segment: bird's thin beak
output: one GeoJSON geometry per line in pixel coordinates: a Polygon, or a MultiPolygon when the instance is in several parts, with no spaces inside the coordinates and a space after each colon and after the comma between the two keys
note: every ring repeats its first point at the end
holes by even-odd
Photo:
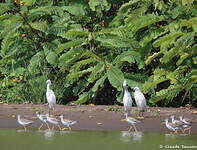
{"type": "Polygon", "coordinates": [[[163,120],[161,124],[165,124],[165,120],[164,122],[163,120]]]}

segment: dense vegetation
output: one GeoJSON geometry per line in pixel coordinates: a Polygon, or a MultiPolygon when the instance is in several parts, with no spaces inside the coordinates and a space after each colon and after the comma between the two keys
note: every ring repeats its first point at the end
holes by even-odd
{"type": "Polygon", "coordinates": [[[71,101],[78,104],[87,103],[105,104],[118,103],[122,101],[122,84],[124,79],[127,79],[129,86],[132,87],[139,86],[146,95],[149,105],[158,105],[177,106],[184,105],[188,103],[195,106],[197,101],[197,1],[191,0],[80,0],[5,0],[0,2],[0,101],[23,103],[26,102],[41,103],[45,102],[46,80],[51,79],[53,84],[52,86],[58,98],[58,102],[66,104],[71,101]]]}

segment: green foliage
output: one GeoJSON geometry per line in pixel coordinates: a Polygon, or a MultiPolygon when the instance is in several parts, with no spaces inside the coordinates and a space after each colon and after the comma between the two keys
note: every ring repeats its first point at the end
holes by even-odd
{"type": "Polygon", "coordinates": [[[182,104],[189,103],[194,104],[197,99],[196,91],[197,83],[197,70],[196,66],[197,62],[197,46],[196,42],[197,36],[197,3],[193,0],[169,0],[165,1],[161,0],[128,0],[124,1],[100,0],[75,0],[77,1],[65,0],[54,1],[50,0],[25,0],[21,1],[7,1],[4,3],[0,3],[0,99],[4,101],[24,103],[24,102],[45,103],[45,81],[51,78],[53,84],[53,88],[57,94],[59,103],[67,103],[71,101],[78,104],[87,103],[96,99],[99,99],[98,95],[102,93],[104,95],[115,92],[116,97],[109,97],[122,103],[122,84],[125,78],[130,87],[140,87],[145,94],[151,105],[160,104],[167,105],[170,103],[182,104]],[[105,91],[106,87],[114,87],[105,91]]]}

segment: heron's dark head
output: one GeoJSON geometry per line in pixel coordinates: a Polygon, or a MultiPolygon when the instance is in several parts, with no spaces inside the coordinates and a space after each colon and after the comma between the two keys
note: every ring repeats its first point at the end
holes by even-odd
{"type": "Polygon", "coordinates": [[[128,88],[128,85],[125,79],[123,83],[123,88],[128,88]]]}

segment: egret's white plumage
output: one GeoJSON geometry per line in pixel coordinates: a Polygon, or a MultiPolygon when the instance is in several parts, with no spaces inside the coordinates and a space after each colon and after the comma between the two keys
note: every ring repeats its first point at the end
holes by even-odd
{"type": "Polygon", "coordinates": [[[33,121],[21,118],[21,116],[19,115],[17,115],[17,122],[24,127],[24,128],[26,132],[26,126],[30,125],[34,122],[33,121]]]}
{"type": "Polygon", "coordinates": [[[49,116],[49,114],[46,114],[47,119],[47,123],[48,122],[53,125],[53,129],[55,124],[61,131],[61,127],[59,125],[59,120],[55,118],[49,116]]]}
{"type": "Polygon", "coordinates": [[[50,89],[51,81],[49,80],[46,81],[47,87],[46,97],[48,102],[49,108],[49,113],[50,115],[50,110],[51,108],[54,112],[54,107],[56,103],[56,97],[52,89],[50,89]]]}
{"type": "Polygon", "coordinates": [[[134,96],[136,103],[137,106],[139,111],[139,116],[141,111],[142,112],[146,110],[146,100],[144,94],[142,93],[138,87],[134,87],[136,88],[133,88],[135,92],[134,91],[134,96]]]}
{"type": "MultiPolygon", "coordinates": [[[[69,127],[73,125],[78,121],[74,121],[66,119],[63,118],[63,115],[58,116],[60,117],[61,122],[65,127],[66,125],[68,129],[71,130],[71,127],[69,127]]],[[[66,129],[67,128],[63,128],[62,130],[66,129]]]]}
{"type": "Polygon", "coordinates": [[[126,114],[126,116],[127,118],[130,114],[132,106],[132,99],[130,94],[128,90],[128,86],[126,82],[126,80],[124,80],[123,85],[124,91],[123,100],[124,110],[126,114]]]}
{"type": "Polygon", "coordinates": [[[39,126],[39,131],[42,127],[44,122],[47,126],[49,130],[50,129],[48,124],[47,121],[47,116],[43,114],[39,113],[41,112],[36,112],[37,117],[42,123],[40,127],[39,126]]]}

